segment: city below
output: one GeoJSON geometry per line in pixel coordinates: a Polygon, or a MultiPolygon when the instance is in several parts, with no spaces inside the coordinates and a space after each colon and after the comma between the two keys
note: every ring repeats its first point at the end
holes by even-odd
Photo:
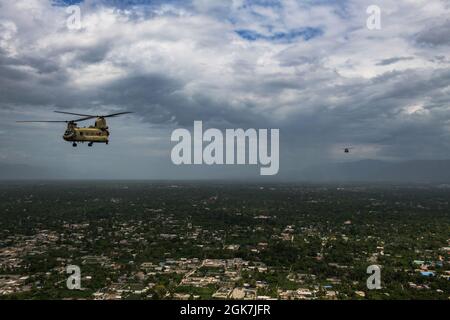
{"type": "Polygon", "coordinates": [[[450,185],[358,185],[242,184],[219,182],[153,182],[119,181],[104,182],[63,181],[59,182],[0,182],[0,299],[200,299],[281,300],[312,299],[450,299],[450,185]],[[380,266],[380,288],[369,288],[367,279],[372,275],[367,272],[369,266],[380,266]],[[78,266],[80,271],[79,288],[70,288],[68,266],[78,266]]]}

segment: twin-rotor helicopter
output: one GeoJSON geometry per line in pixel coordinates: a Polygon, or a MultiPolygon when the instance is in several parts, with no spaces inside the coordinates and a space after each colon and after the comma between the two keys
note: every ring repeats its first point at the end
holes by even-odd
{"type": "Polygon", "coordinates": [[[350,153],[350,150],[354,148],[352,147],[345,147],[344,149],[344,153],[350,153]]]}
{"type": "Polygon", "coordinates": [[[63,136],[64,141],[72,142],[72,147],[77,147],[77,143],[82,142],[80,143],[88,142],[88,146],[92,147],[94,143],[103,143],[108,144],[110,132],[106,122],[106,118],[118,116],[131,113],[133,112],[122,112],[106,115],[90,115],[59,111],[54,111],[57,113],[73,115],[83,117],[72,120],[56,120],[34,121],[16,121],[22,123],[33,123],[37,122],[60,123],[67,123],[67,128],[63,136]],[[94,126],[84,127],[78,127],[76,123],[88,120],[96,118],[94,126]]]}

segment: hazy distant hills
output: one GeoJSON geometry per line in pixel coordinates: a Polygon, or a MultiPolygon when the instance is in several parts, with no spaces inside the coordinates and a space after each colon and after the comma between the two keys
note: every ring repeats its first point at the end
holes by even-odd
{"type": "MultiPolygon", "coordinates": [[[[416,183],[450,183],[450,160],[419,160],[398,162],[394,162],[374,160],[360,160],[362,161],[316,165],[305,170],[300,169],[284,170],[282,166],[278,175],[267,181],[288,181],[311,182],[394,182],[407,183],[411,182],[416,183]]],[[[52,168],[44,168],[30,165],[18,164],[8,164],[0,163],[0,180],[47,179],[56,179],[73,178],[66,172],[52,168]]],[[[254,179],[259,180],[266,177],[257,175],[249,176],[245,179],[249,181],[254,179]]],[[[97,176],[94,178],[101,179],[116,179],[114,175],[105,174],[105,177],[97,176]]],[[[234,178],[231,174],[226,180],[233,180],[240,181],[239,177],[234,178]]],[[[216,178],[212,174],[210,179],[223,179],[222,177],[216,178]]],[[[216,169],[225,170],[224,166],[216,169]]],[[[207,169],[215,169],[211,167],[207,169]]]]}
{"type": "Polygon", "coordinates": [[[0,179],[5,180],[28,179],[47,179],[56,178],[56,176],[47,169],[30,165],[20,164],[8,164],[0,163],[0,179]]]}
{"type": "Polygon", "coordinates": [[[374,160],[362,160],[360,161],[330,164],[311,167],[301,173],[300,180],[309,181],[330,182],[334,181],[339,182],[355,182],[359,181],[374,182],[413,182],[450,183],[450,160],[417,160],[411,161],[393,162],[374,160]]]}

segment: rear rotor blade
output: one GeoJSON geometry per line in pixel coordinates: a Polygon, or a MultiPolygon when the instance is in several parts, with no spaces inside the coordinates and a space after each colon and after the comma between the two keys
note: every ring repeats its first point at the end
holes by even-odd
{"type": "Polygon", "coordinates": [[[81,116],[88,117],[88,116],[95,117],[94,115],[82,114],[68,112],[58,111],[53,111],[56,113],[66,114],[75,115],[81,116]]]}
{"type": "Polygon", "coordinates": [[[121,113],[116,113],[103,116],[101,116],[99,117],[105,118],[110,117],[114,117],[120,115],[133,113],[131,112],[119,112],[121,113]]]}
{"type": "Polygon", "coordinates": [[[87,120],[94,118],[96,118],[96,116],[88,116],[86,117],[73,120],[69,121],[72,122],[79,122],[87,120]]]}

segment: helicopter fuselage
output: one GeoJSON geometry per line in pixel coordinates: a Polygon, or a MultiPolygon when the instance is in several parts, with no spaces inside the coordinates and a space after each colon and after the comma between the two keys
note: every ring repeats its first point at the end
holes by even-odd
{"type": "Polygon", "coordinates": [[[95,124],[95,126],[85,127],[79,127],[74,123],[69,123],[63,137],[64,141],[75,142],[79,142],[102,143],[108,143],[109,133],[108,128],[104,119],[98,119],[95,124]]]}
{"type": "Polygon", "coordinates": [[[91,128],[87,127],[79,128],[75,128],[67,129],[62,138],[66,141],[73,142],[90,142],[103,143],[107,143],[108,141],[109,134],[107,130],[103,130],[95,128],[91,128]]]}

